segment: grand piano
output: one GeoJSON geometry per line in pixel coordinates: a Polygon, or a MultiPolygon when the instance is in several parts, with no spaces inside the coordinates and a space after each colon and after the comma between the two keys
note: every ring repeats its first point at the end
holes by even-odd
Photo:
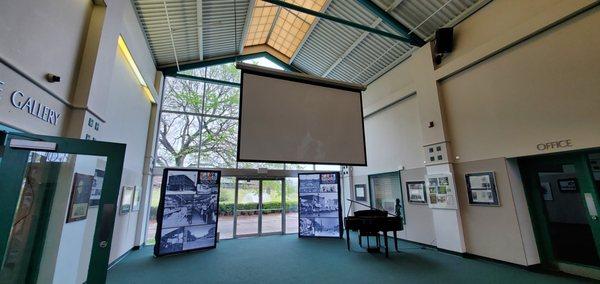
{"type": "Polygon", "coordinates": [[[387,232],[393,232],[395,250],[398,251],[397,242],[397,231],[403,230],[403,225],[402,218],[386,211],[376,209],[371,206],[354,200],[348,199],[349,201],[357,203],[370,208],[369,210],[360,210],[354,212],[354,216],[347,216],[344,219],[346,233],[347,247],[350,251],[350,230],[354,231],[358,231],[359,239],[359,243],[362,247],[362,237],[367,236],[365,237],[375,236],[377,239],[377,247],[375,248],[367,247],[368,252],[378,252],[380,249],[379,232],[382,232],[384,241],[386,257],[390,256],[389,255],[387,232]]]}

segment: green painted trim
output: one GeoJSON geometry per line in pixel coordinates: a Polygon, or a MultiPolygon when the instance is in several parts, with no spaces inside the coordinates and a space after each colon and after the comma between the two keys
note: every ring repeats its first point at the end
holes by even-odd
{"type": "MultiPolygon", "coordinates": [[[[23,139],[56,143],[57,147],[55,152],[69,154],[88,155],[106,157],[105,178],[103,183],[102,192],[96,224],[92,249],[88,271],[88,277],[86,283],[105,283],[108,265],[119,192],[123,168],[126,145],[124,144],[37,135],[22,133],[9,133],[6,137],[6,145],[8,145],[11,139],[23,139]],[[101,240],[108,240],[107,246],[103,247],[98,246],[101,240]]],[[[0,191],[0,259],[4,260],[6,253],[11,228],[19,198],[25,169],[29,155],[31,151],[6,147],[4,153],[4,162],[0,164],[0,188],[5,189],[0,191]]],[[[38,270],[31,273],[37,274],[38,270]]],[[[34,275],[28,277],[38,277],[34,275]]]]}
{"type": "Polygon", "coordinates": [[[224,64],[233,62],[259,58],[263,57],[267,58],[286,70],[294,72],[305,73],[297,68],[284,62],[276,57],[265,51],[256,53],[240,55],[234,55],[216,59],[212,59],[206,60],[199,62],[179,65],[179,71],[176,66],[171,66],[158,69],[163,72],[165,76],[175,76],[179,72],[191,69],[195,69],[210,66],[224,64]]]}
{"type": "Polygon", "coordinates": [[[288,3],[284,1],[276,0],[263,0],[267,2],[286,8],[318,17],[325,19],[344,25],[352,27],[358,29],[366,31],[386,37],[404,42],[415,46],[415,42],[407,37],[394,34],[377,29],[350,21],[332,16],[327,14],[312,10],[296,5],[288,3]]]}
{"type": "MultiPolygon", "coordinates": [[[[545,205],[540,192],[540,183],[538,173],[542,171],[549,172],[562,172],[562,164],[573,164],[576,169],[576,175],[582,204],[587,210],[584,193],[590,193],[597,205],[600,197],[595,187],[594,180],[589,164],[587,155],[595,151],[588,149],[574,151],[554,153],[542,155],[518,158],[518,163],[523,182],[526,199],[531,218],[542,267],[555,270],[559,270],[559,263],[564,262],[558,259],[554,256],[552,241],[548,224],[550,223],[545,214],[545,205]]],[[[600,248],[600,226],[587,214],[586,214],[597,248],[600,248]]],[[[583,264],[576,264],[579,266],[587,266],[583,264]]],[[[597,251],[600,257],[600,250],[597,251]]]]}
{"type": "Polygon", "coordinates": [[[187,80],[197,81],[202,82],[214,84],[230,86],[235,87],[240,87],[240,83],[220,80],[203,77],[199,77],[190,75],[181,74],[177,73],[177,74],[171,77],[187,80]]]}
{"type": "Polygon", "coordinates": [[[409,39],[412,45],[416,46],[421,47],[425,44],[424,40],[414,33],[411,33],[410,29],[399,22],[392,16],[389,13],[382,9],[371,0],[357,0],[357,2],[370,11],[378,17],[381,18],[384,23],[390,26],[395,30],[401,35],[409,39]]]}

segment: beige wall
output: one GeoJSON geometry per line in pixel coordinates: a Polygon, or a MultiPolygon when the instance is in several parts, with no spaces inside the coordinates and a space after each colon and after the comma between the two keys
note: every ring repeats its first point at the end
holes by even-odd
{"type": "Polygon", "coordinates": [[[600,82],[598,78],[600,74],[600,54],[597,49],[600,44],[600,29],[595,28],[600,22],[600,9],[596,8],[554,28],[442,82],[441,87],[450,137],[455,155],[460,156],[460,161],[470,161],[498,157],[511,157],[538,154],[537,144],[552,141],[571,139],[573,146],[571,150],[600,146],[600,128],[597,123],[600,119],[600,82]]]}
{"type": "Polygon", "coordinates": [[[81,44],[85,39],[88,24],[93,5],[92,1],[70,0],[42,1],[34,0],[10,0],[0,2],[0,30],[2,44],[0,50],[0,56],[26,73],[64,99],[69,99],[77,75],[82,48],[81,44]],[[46,73],[53,73],[61,76],[61,83],[50,83],[45,80],[46,73]]]}
{"type": "MultiPolygon", "coordinates": [[[[596,1],[542,0],[525,1],[509,0],[495,0],[455,27],[455,49],[438,67],[431,64],[430,44],[420,48],[408,59],[368,86],[363,98],[365,114],[376,113],[365,121],[369,168],[355,168],[355,183],[364,179],[365,174],[401,164],[422,167],[424,158],[422,147],[431,143],[447,142],[452,154],[450,158],[460,202],[459,210],[466,250],[470,253],[523,265],[540,263],[517,163],[511,157],[539,154],[536,145],[543,142],[571,139],[574,147],[565,150],[600,147],[600,130],[594,122],[599,121],[600,91],[599,43],[600,9],[596,1]],[[501,207],[468,206],[464,173],[491,171],[496,172],[501,207]],[[426,127],[429,121],[435,121],[435,128],[426,127]],[[401,100],[397,104],[376,112],[389,104],[401,100]],[[417,94],[406,101],[401,99],[413,93],[417,94]],[[411,145],[407,151],[399,145],[411,145]],[[404,126],[409,121],[413,127],[404,126]]],[[[403,237],[423,243],[430,242],[435,230],[435,213],[430,220],[425,209],[420,224],[433,223],[420,229],[423,234],[411,234],[412,224],[408,224],[403,237]]],[[[410,211],[407,205],[407,222],[411,221],[410,211]]]]}
{"type": "MultiPolygon", "coordinates": [[[[151,106],[134,74],[117,47],[117,36],[122,35],[144,79],[154,96],[158,97],[154,84],[157,73],[152,57],[130,1],[106,0],[107,7],[96,6],[89,0],[67,0],[47,1],[12,0],[0,2],[0,31],[2,35],[0,52],[0,123],[31,133],[79,138],[84,138],[88,135],[98,140],[127,144],[122,185],[142,185],[151,106]],[[52,125],[12,106],[10,102],[11,93],[19,90],[43,104],[61,112],[61,117],[56,125],[52,125]],[[47,72],[61,76],[61,82],[49,83],[44,77],[47,72]],[[100,124],[99,131],[87,125],[89,117],[100,124]]],[[[87,220],[69,223],[64,223],[73,171],[93,173],[94,167],[82,169],[79,165],[70,170],[71,179],[65,172],[64,197],[55,203],[51,220],[54,230],[49,230],[47,239],[53,242],[51,251],[45,252],[41,283],[79,283],[85,279],[97,208],[90,208],[87,220]]],[[[114,260],[139,243],[143,227],[138,227],[138,211],[123,215],[117,214],[111,248],[110,261],[114,260]]]]}

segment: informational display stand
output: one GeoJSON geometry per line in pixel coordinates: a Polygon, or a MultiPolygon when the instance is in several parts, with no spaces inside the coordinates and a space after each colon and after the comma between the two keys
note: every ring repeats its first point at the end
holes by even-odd
{"type": "Polygon", "coordinates": [[[167,168],[163,172],[163,182],[161,188],[161,195],[157,215],[156,243],[154,249],[154,256],[161,256],[197,250],[216,248],[218,213],[218,205],[221,171],[172,169],[167,168]]]}
{"type": "Polygon", "coordinates": [[[341,238],[343,231],[341,217],[340,180],[340,176],[338,172],[298,174],[299,203],[299,237],[336,238],[341,238]]]}
{"type": "Polygon", "coordinates": [[[428,200],[428,204],[430,208],[443,209],[457,209],[457,200],[455,187],[453,179],[451,174],[435,174],[431,175],[426,175],[426,180],[428,200]]]}

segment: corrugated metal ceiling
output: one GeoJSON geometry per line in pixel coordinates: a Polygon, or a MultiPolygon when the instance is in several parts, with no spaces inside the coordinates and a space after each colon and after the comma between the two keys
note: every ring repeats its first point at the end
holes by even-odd
{"type": "MultiPolygon", "coordinates": [[[[241,51],[245,32],[251,15],[250,10],[254,0],[132,0],[156,62],[159,67],[203,60],[237,54],[241,51]]],[[[290,61],[292,65],[310,74],[356,83],[368,84],[410,55],[414,48],[408,44],[322,19],[318,20],[290,61]]],[[[438,27],[454,25],[491,0],[372,0],[381,8],[423,40],[430,40],[438,27]]],[[[324,13],[392,33],[398,33],[373,13],[354,0],[332,0],[324,13]]]]}

